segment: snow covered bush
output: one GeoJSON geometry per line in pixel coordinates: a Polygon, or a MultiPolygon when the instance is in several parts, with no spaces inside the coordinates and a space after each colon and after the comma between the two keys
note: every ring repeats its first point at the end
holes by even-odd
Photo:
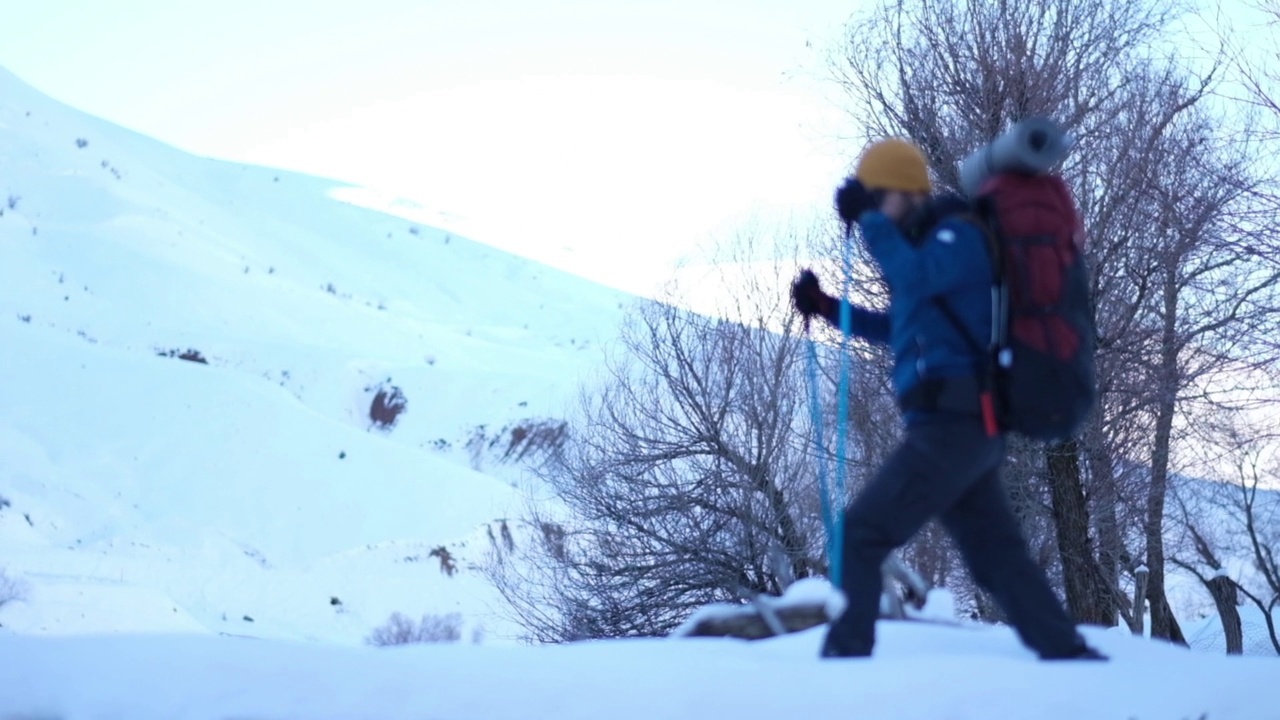
{"type": "Polygon", "coordinates": [[[444,615],[424,614],[419,623],[398,612],[392,614],[386,624],[374,630],[365,640],[368,644],[380,647],[420,643],[456,643],[461,637],[462,619],[458,613],[452,613],[444,615]]]}

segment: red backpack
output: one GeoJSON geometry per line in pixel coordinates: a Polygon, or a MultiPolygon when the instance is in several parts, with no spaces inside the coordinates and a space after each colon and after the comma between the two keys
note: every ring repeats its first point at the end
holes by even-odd
{"type": "MultiPolygon", "coordinates": [[[[988,432],[1010,431],[1034,440],[1055,441],[1072,438],[1095,403],[1095,327],[1090,299],[1088,274],[1083,258],[1083,223],[1067,185],[1059,175],[1006,172],[987,178],[973,200],[974,215],[987,234],[994,268],[993,307],[993,333],[987,353],[989,359],[983,399],[988,432]]],[[[955,314],[943,305],[944,313],[961,329],[955,314]]],[[[962,331],[976,350],[981,347],[978,341],[962,331]]]]}

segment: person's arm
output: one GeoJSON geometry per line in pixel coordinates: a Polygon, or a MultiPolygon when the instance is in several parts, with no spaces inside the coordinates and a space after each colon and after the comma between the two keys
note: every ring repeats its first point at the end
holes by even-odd
{"type": "MultiPolygon", "coordinates": [[[[792,302],[796,310],[807,319],[816,314],[837,329],[841,329],[841,301],[823,291],[816,275],[811,270],[805,269],[793,283],[791,289],[792,302]]],[[[850,303],[849,334],[874,342],[889,343],[890,323],[887,313],[873,311],[850,303]]]]}
{"type": "Polygon", "coordinates": [[[991,270],[985,239],[973,224],[960,221],[947,221],[937,226],[921,244],[914,245],[907,241],[895,223],[880,211],[867,211],[860,219],[863,236],[873,257],[880,266],[886,280],[894,293],[903,293],[917,297],[934,297],[942,295],[962,284],[971,283],[975,277],[989,277],[991,270]]]}
{"type": "MultiPolygon", "coordinates": [[[[887,313],[871,310],[850,303],[850,334],[868,341],[884,344],[888,344],[890,340],[890,320],[887,313]]],[[[832,297],[832,302],[824,309],[823,318],[834,327],[840,330],[840,300],[832,297]]]]}

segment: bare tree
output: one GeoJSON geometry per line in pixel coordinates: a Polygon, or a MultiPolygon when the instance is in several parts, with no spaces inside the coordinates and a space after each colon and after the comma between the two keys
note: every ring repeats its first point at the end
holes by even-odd
{"type": "Polygon", "coordinates": [[[1163,586],[1165,501],[1180,438],[1213,411],[1244,411],[1258,392],[1267,392],[1275,377],[1274,337],[1280,320],[1279,272],[1273,258],[1280,238],[1274,216],[1259,210],[1258,192],[1268,180],[1256,159],[1261,148],[1247,135],[1233,137],[1223,132],[1224,120],[1200,102],[1211,86],[1207,80],[1198,86],[1159,85],[1162,92],[1179,100],[1158,136],[1148,136],[1152,154],[1162,162],[1145,167],[1138,193],[1146,202],[1148,232],[1130,242],[1137,259],[1128,267],[1128,275],[1147,292],[1139,300],[1138,325],[1148,331],[1138,333],[1145,348],[1132,365],[1148,390],[1135,395],[1151,419],[1150,485],[1146,495],[1145,532],[1146,562],[1151,571],[1152,629],[1161,636],[1178,638],[1163,586]]]}
{"type": "MultiPolygon", "coordinates": [[[[904,134],[923,146],[941,187],[956,189],[958,160],[1016,120],[1036,114],[1059,118],[1086,148],[1094,137],[1109,137],[1125,104],[1120,98],[1139,54],[1166,26],[1171,11],[1150,4],[1056,0],[1040,5],[975,0],[959,1],[882,2],[849,29],[849,43],[835,72],[850,95],[852,115],[875,135],[904,134]]],[[[1107,577],[1090,543],[1087,494],[1077,446],[1072,443],[1044,455],[1037,479],[1047,484],[1069,607],[1082,622],[1113,623],[1119,603],[1116,582],[1107,577]]],[[[1116,192],[1116,175],[1128,170],[1114,159],[1077,153],[1067,172],[1083,195],[1081,203],[1094,237],[1138,232],[1136,228],[1110,226],[1130,217],[1122,208],[1130,193],[1116,192]]],[[[1028,502],[1021,512],[1025,526],[1034,525],[1036,507],[1028,502]]],[[[1040,495],[1026,485],[1014,495],[1031,499],[1040,495]]],[[[1010,480],[1030,482],[1034,476],[1010,474],[1010,480]]]]}
{"type": "Polygon", "coordinates": [[[1237,424],[1220,435],[1226,440],[1217,445],[1217,452],[1234,460],[1234,477],[1221,482],[1204,484],[1198,497],[1180,501],[1196,557],[1176,559],[1177,564],[1200,578],[1215,601],[1228,634],[1228,652],[1232,649],[1233,625],[1239,624],[1238,611],[1225,605],[1239,602],[1239,595],[1252,603],[1263,616],[1272,647],[1280,655],[1280,642],[1275,617],[1280,601],[1280,474],[1280,451],[1274,432],[1242,431],[1237,424]],[[1246,563],[1230,573],[1223,560],[1227,557],[1243,559],[1246,563]],[[1212,570],[1212,575],[1199,570],[1205,566],[1212,570]]]}
{"type": "MultiPolygon", "coordinates": [[[[1243,520],[1255,568],[1263,581],[1261,590],[1255,592],[1238,582],[1239,591],[1252,601],[1263,615],[1273,647],[1280,655],[1280,641],[1275,620],[1275,609],[1280,603],[1280,561],[1276,560],[1280,552],[1280,500],[1274,491],[1269,495],[1259,496],[1260,482],[1263,476],[1256,464],[1247,464],[1243,466],[1237,490],[1237,507],[1243,520]]],[[[1273,471],[1271,478],[1275,481],[1276,475],[1273,471]]]]}
{"type": "MultiPolygon", "coordinates": [[[[1261,247],[1269,241],[1256,207],[1246,201],[1260,185],[1258,171],[1246,159],[1257,152],[1214,128],[1204,107],[1217,79],[1212,66],[1200,77],[1156,49],[1177,9],[1158,4],[1055,0],[1035,6],[998,0],[920,0],[879,4],[849,30],[849,44],[835,71],[850,95],[853,115],[876,135],[907,134],[924,148],[941,187],[955,189],[958,160],[1023,116],[1046,115],[1065,123],[1078,141],[1062,171],[1075,190],[1088,227],[1098,329],[1099,406],[1088,428],[1074,441],[1045,449],[1040,472],[1029,477],[1048,491],[1010,487],[1028,499],[1047,495],[1067,603],[1079,621],[1111,625],[1121,616],[1136,627],[1141,621],[1122,589],[1123,574],[1145,568],[1155,636],[1182,639],[1165,594],[1164,521],[1177,417],[1190,418],[1198,406],[1228,402],[1224,393],[1206,396],[1207,381],[1257,364],[1273,323],[1275,277],[1261,247]]],[[[1034,515],[1027,511],[1023,524],[1034,530],[1034,515]]]]}
{"type": "Polygon", "coordinates": [[[1227,94],[1229,99],[1237,103],[1242,102],[1259,111],[1263,118],[1270,117],[1271,122],[1252,128],[1271,140],[1280,139],[1280,76],[1280,43],[1277,39],[1277,33],[1280,29],[1280,0],[1258,0],[1245,5],[1258,14],[1240,21],[1237,13],[1230,19],[1218,19],[1220,41],[1232,49],[1232,55],[1243,91],[1240,95],[1227,94]]]}
{"type": "Polygon", "coordinates": [[[850,98],[850,115],[873,136],[906,133],[923,147],[942,186],[958,189],[958,163],[964,156],[1005,129],[1010,121],[1037,114],[1052,115],[1074,131],[1086,143],[1116,109],[1115,101],[1136,56],[1161,35],[1173,15],[1172,8],[1155,4],[1057,0],[1035,5],[997,0],[914,0],[910,2],[880,2],[849,27],[849,42],[833,70],[850,98]]]}
{"type": "Polygon", "coordinates": [[[567,439],[534,468],[551,501],[533,505],[524,522],[538,541],[522,544],[523,552],[495,558],[488,573],[532,639],[554,642],[577,638],[667,634],[703,604],[741,600],[759,593],[781,593],[790,582],[826,571],[824,532],[818,508],[797,320],[791,313],[779,272],[736,289],[738,321],[693,314],[671,303],[644,303],[624,330],[618,355],[610,364],[601,385],[585,394],[580,418],[571,422],[567,439]]]}
{"type": "Polygon", "coordinates": [[[1213,599],[1223,627],[1227,654],[1242,654],[1244,644],[1242,623],[1238,609],[1239,597],[1236,583],[1231,580],[1218,556],[1214,551],[1212,543],[1200,528],[1201,524],[1182,497],[1178,497],[1183,522],[1194,544],[1196,558],[1187,560],[1175,553],[1170,559],[1172,563],[1191,573],[1200,580],[1213,599]],[[1201,571],[1201,566],[1207,566],[1212,572],[1206,573],[1201,571]]]}

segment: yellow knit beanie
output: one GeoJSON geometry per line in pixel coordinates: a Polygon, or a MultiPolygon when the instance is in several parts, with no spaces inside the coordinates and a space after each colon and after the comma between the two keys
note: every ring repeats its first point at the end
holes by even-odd
{"type": "Polygon", "coordinates": [[[855,176],[868,190],[892,190],[917,193],[929,193],[931,189],[926,159],[919,148],[906,140],[891,138],[874,143],[864,152],[857,165],[855,176]]]}

